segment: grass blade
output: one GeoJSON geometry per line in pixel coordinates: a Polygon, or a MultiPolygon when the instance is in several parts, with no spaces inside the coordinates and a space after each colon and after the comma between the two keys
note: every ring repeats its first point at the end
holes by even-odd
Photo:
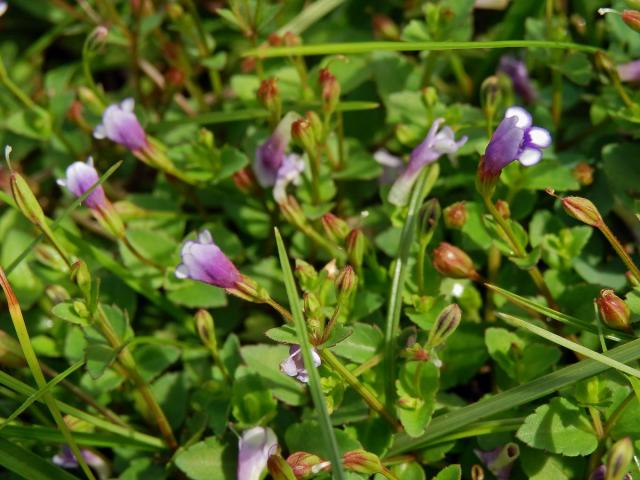
{"type": "MultiPolygon", "coordinates": [[[[575,317],[570,316],[535,302],[494,285],[487,283],[483,284],[491,290],[501,295],[513,303],[518,305],[526,309],[529,309],[568,325],[596,334],[600,333],[598,326],[584,321],[575,317]]],[[[611,329],[602,324],[602,330],[606,338],[611,340],[620,342],[624,339],[629,340],[633,339],[634,337],[626,333],[611,329]]]]}
{"type": "MultiPolygon", "coordinates": [[[[389,453],[390,456],[421,448],[465,427],[470,424],[536,400],[574,383],[606,371],[609,367],[603,363],[590,359],[586,359],[551,373],[532,381],[459,409],[434,418],[429,425],[425,434],[417,438],[412,438],[403,433],[396,436],[394,443],[389,453]]],[[[640,338],[606,352],[605,356],[621,363],[627,363],[640,358],[640,338]]]]}
{"type": "Polygon", "coordinates": [[[329,43],[317,45],[303,45],[288,47],[263,47],[255,48],[243,53],[243,56],[257,56],[262,58],[285,57],[295,55],[305,56],[343,54],[362,54],[377,51],[433,51],[512,48],[535,48],[568,49],[593,53],[600,51],[598,47],[576,43],[539,40],[505,40],[503,41],[466,41],[458,42],[454,41],[436,42],[431,41],[421,42],[394,42],[384,41],[337,43],[329,43]]]}
{"type": "Polygon", "coordinates": [[[390,292],[385,326],[384,347],[385,381],[385,399],[387,410],[393,412],[395,392],[395,349],[395,341],[399,325],[402,303],[402,298],[407,272],[406,266],[412,244],[414,239],[418,212],[424,198],[432,188],[439,175],[439,165],[435,163],[422,172],[413,189],[410,199],[407,216],[401,235],[400,243],[395,263],[390,292]]]}
{"type": "Polygon", "coordinates": [[[640,379],[640,370],[634,368],[619,362],[608,357],[553,333],[517,317],[504,313],[498,312],[496,316],[514,325],[525,329],[543,338],[556,344],[571,350],[579,354],[602,363],[610,367],[640,379]]]}
{"type": "Polygon", "coordinates": [[[32,480],[79,480],[74,476],[21,446],[0,437],[0,463],[4,468],[17,474],[22,478],[32,480]]]}
{"type": "Polygon", "coordinates": [[[309,388],[323,434],[325,442],[330,454],[329,460],[332,466],[332,473],[334,478],[340,480],[344,479],[341,457],[320,383],[320,377],[317,370],[314,366],[311,355],[311,345],[309,341],[306,325],[303,316],[297,290],[284,244],[281,236],[277,228],[275,228],[275,236],[288,299],[305,366],[309,376],[309,388]]]}
{"type": "Polygon", "coordinates": [[[277,32],[280,35],[290,32],[299,35],[320,19],[345,2],[345,0],[319,0],[310,4],[290,21],[279,29],[277,32]]]}

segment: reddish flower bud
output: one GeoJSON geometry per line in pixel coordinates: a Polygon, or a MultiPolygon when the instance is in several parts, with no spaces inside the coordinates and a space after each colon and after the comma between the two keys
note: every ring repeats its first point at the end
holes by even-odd
{"type": "Polygon", "coordinates": [[[459,229],[463,227],[468,219],[468,215],[465,204],[464,202],[455,202],[444,209],[444,219],[445,225],[449,228],[455,229],[459,229]]]}
{"type": "Polygon", "coordinates": [[[392,19],[385,15],[379,14],[374,15],[372,22],[374,34],[377,37],[389,40],[399,40],[400,36],[400,31],[397,25],[393,21],[392,19]]]}
{"type": "Polygon", "coordinates": [[[310,477],[329,467],[329,462],[324,461],[319,457],[313,454],[305,452],[296,452],[287,457],[287,462],[292,469],[295,476],[299,479],[305,479],[310,477]]]}
{"type": "Polygon", "coordinates": [[[348,235],[346,241],[346,248],[349,260],[357,269],[362,265],[364,256],[367,246],[367,239],[361,229],[353,229],[348,235]]]}
{"type": "Polygon", "coordinates": [[[336,286],[339,292],[339,296],[346,296],[350,294],[354,291],[357,284],[357,277],[353,268],[348,264],[338,275],[336,279],[336,286]]]}
{"type": "Polygon", "coordinates": [[[254,71],[256,66],[257,61],[256,57],[247,57],[242,60],[241,65],[241,71],[244,73],[250,73],[254,71]]]}
{"type": "Polygon", "coordinates": [[[566,213],[572,217],[588,225],[599,228],[603,223],[602,217],[594,204],[585,198],[573,196],[569,196],[561,199],[563,207],[566,213]]]}
{"type": "Polygon", "coordinates": [[[283,38],[283,42],[285,46],[297,46],[301,44],[302,42],[300,37],[294,33],[289,31],[284,34],[283,38]]]}
{"type": "Polygon", "coordinates": [[[247,167],[235,173],[232,178],[236,186],[240,191],[244,193],[248,193],[255,189],[255,182],[251,170],[247,167]]]}
{"type": "Polygon", "coordinates": [[[345,221],[331,213],[328,213],[322,216],[321,222],[324,229],[328,237],[337,242],[342,242],[346,238],[350,231],[350,229],[348,225],[345,221]]]}
{"type": "Polygon", "coordinates": [[[578,181],[582,186],[590,186],[593,182],[593,177],[594,169],[590,165],[585,162],[580,162],[573,168],[572,174],[578,181]]]}
{"type": "Polygon", "coordinates": [[[178,68],[172,67],[167,70],[164,75],[166,81],[171,87],[178,88],[182,87],[184,85],[186,78],[185,72],[178,68]]]}
{"type": "Polygon", "coordinates": [[[277,113],[278,117],[280,116],[281,106],[281,101],[277,84],[277,80],[274,76],[270,78],[262,81],[257,92],[257,99],[273,114],[277,113]]]}
{"type": "Polygon", "coordinates": [[[428,344],[431,348],[437,347],[446,341],[447,338],[456,330],[460,323],[462,313],[460,307],[456,304],[451,304],[444,308],[438,316],[432,328],[429,333],[428,344]]]}
{"type": "Polygon", "coordinates": [[[278,46],[282,45],[283,41],[283,37],[281,36],[275,32],[274,32],[270,34],[269,34],[267,38],[269,45],[274,46],[278,46]]]}
{"type": "Polygon", "coordinates": [[[640,11],[632,10],[624,10],[621,15],[622,19],[629,27],[638,32],[640,32],[640,11]]]}
{"type": "Polygon", "coordinates": [[[505,219],[509,219],[510,217],[510,209],[509,205],[506,201],[502,200],[498,200],[495,204],[497,210],[501,216],[505,219]]]}
{"type": "Polygon", "coordinates": [[[478,279],[479,276],[470,257],[462,250],[446,242],[442,242],[433,252],[433,265],[436,270],[445,277],[456,278],[468,278],[474,280],[478,279]]]}
{"type": "Polygon", "coordinates": [[[294,121],[291,127],[291,132],[292,138],[296,141],[308,152],[314,152],[316,148],[316,143],[315,136],[309,121],[305,119],[299,119],[294,121]]]}
{"type": "Polygon", "coordinates": [[[615,294],[613,290],[607,289],[602,289],[600,295],[596,300],[601,318],[604,323],[611,328],[622,330],[629,330],[630,309],[623,299],[622,299],[615,294]]]}
{"type": "Polygon", "coordinates": [[[336,78],[327,68],[322,68],[319,73],[319,83],[322,89],[323,110],[326,114],[330,114],[334,112],[339,100],[341,88],[336,78]]]}
{"type": "Polygon", "coordinates": [[[344,454],[342,460],[345,469],[360,473],[369,474],[380,473],[384,471],[384,468],[379,458],[374,454],[361,449],[357,449],[344,454]]]}

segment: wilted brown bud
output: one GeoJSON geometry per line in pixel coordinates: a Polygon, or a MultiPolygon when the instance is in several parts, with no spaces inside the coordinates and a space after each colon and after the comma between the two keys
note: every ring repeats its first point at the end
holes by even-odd
{"type": "Polygon", "coordinates": [[[319,457],[313,454],[305,452],[295,452],[288,457],[287,461],[297,479],[305,479],[309,478],[330,466],[329,462],[324,461],[319,457]]]}
{"type": "Polygon", "coordinates": [[[322,68],[319,73],[319,83],[322,89],[323,110],[326,114],[330,114],[334,112],[339,100],[341,88],[339,83],[334,75],[330,72],[328,68],[322,68]]]}
{"type": "Polygon", "coordinates": [[[331,238],[333,241],[340,242],[344,241],[350,231],[348,224],[342,219],[336,216],[331,213],[328,213],[322,216],[321,222],[324,230],[329,238],[331,238]]]}
{"type": "Polygon", "coordinates": [[[250,73],[254,71],[256,66],[257,61],[256,57],[247,57],[242,60],[241,65],[241,71],[244,73],[250,73]]]}
{"type": "Polygon", "coordinates": [[[26,362],[23,355],[22,350],[18,342],[14,338],[4,331],[0,329],[0,366],[8,368],[20,368],[26,365],[26,362]]]}
{"type": "Polygon", "coordinates": [[[331,280],[335,280],[340,272],[337,266],[336,261],[337,260],[333,259],[327,263],[323,268],[322,270],[326,272],[327,274],[327,279],[331,280]]]}
{"type": "Polygon", "coordinates": [[[613,290],[607,289],[601,290],[600,295],[596,300],[602,321],[611,328],[628,331],[630,328],[630,310],[626,302],[615,294],[613,290]]]}
{"type": "Polygon", "coordinates": [[[309,121],[303,118],[295,120],[292,124],[291,129],[292,138],[296,141],[309,153],[315,152],[316,148],[316,143],[315,136],[309,121]]]}
{"type": "Polygon", "coordinates": [[[474,280],[478,280],[479,276],[475,269],[473,262],[469,256],[462,250],[446,242],[442,242],[433,252],[433,265],[436,270],[445,277],[456,278],[468,278],[474,280]]]}
{"type": "Polygon", "coordinates": [[[383,472],[384,468],[379,458],[374,454],[361,449],[357,449],[344,454],[342,460],[345,469],[360,473],[369,474],[369,475],[383,472]]]}
{"type": "Polygon", "coordinates": [[[582,197],[570,196],[561,199],[563,207],[566,213],[572,217],[588,225],[599,228],[603,224],[603,220],[596,206],[590,201],[582,197]]]}
{"type": "Polygon", "coordinates": [[[464,202],[456,202],[443,209],[444,216],[443,216],[445,225],[449,228],[455,229],[459,229],[463,227],[468,219],[468,215],[466,207],[464,202]]]}
{"type": "Polygon", "coordinates": [[[374,15],[372,20],[374,35],[379,38],[390,40],[399,40],[400,36],[400,31],[398,27],[392,19],[385,15],[379,14],[374,15]]]}
{"type": "Polygon", "coordinates": [[[590,186],[593,182],[593,175],[594,169],[590,165],[585,162],[580,162],[573,168],[572,174],[578,181],[582,186],[590,186]]]}
{"type": "Polygon", "coordinates": [[[586,31],[587,24],[585,18],[578,14],[574,12],[569,19],[570,23],[580,35],[585,35],[586,31]]]}
{"type": "Polygon", "coordinates": [[[510,207],[508,203],[505,201],[500,199],[496,201],[495,205],[498,212],[501,216],[501,217],[505,219],[509,219],[510,217],[510,207]]]}

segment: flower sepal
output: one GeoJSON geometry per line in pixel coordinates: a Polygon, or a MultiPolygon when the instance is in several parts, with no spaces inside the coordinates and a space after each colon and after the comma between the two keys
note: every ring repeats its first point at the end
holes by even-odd
{"type": "Polygon", "coordinates": [[[244,300],[255,303],[266,303],[271,301],[271,298],[267,290],[259,285],[256,281],[244,275],[240,275],[239,279],[236,283],[234,287],[228,288],[225,289],[228,293],[244,300]]]}

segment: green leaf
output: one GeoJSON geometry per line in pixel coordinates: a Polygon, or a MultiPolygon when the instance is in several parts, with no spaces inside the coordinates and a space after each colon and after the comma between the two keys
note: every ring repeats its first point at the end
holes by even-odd
{"type": "Polygon", "coordinates": [[[416,437],[422,434],[428,424],[435,407],[435,396],[439,386],[439,369],[431,362],[411,362],[406,364],[400,369],[399,378],[396,382],[396,388],[399,399],[398,408],[398,417],[408,435],[412,437],[416,437]]]}
{"type": "Polygon", "coordinates": [[[236,377],[233,384],[232,399],[232,413],[241,426],[247,427],[262,423],[270,419],[271,416],[275,414],[277,403],[271,392],[266,386],[259,375],[244,367],[239,367],[236,373],[236,377]]]}
{"type": "Polygon", "coordinates": [[[537,246],[527,253],[526,257],[517,257],[513,256],[509,257],[512,262],[522,270],[528,270],[536,266],[540,259],[542,250],[540,246],[537,246]]]}
{"type": "Polygon", "coordinates": [[[381,346],[382,340],[382,333],[378,328],[368,324],[362,323],[356,323],[352,325],[353,333],[337,344],[333,350],[335,354],[352,361],[356,363],[362,363],[368,360],[375,355],[381,346]]]}
{"type": "Polygon", "coordinates": [[[298,344],[296,332],[293,326],[288,325],[284,325],[284,326],[273,328],[265,332],[265,335],[272,340],[279,343],[290,344],[298,344]]]}
{"type": "MultiPolygon", "coordinates": [[[[290,451],[304,451],[312,453],[326,459],[330,454],[323,440],[321,428],[319,424],[315,421],[308,420],[301,423],[292,424],[287,430],[284,439],[290,451]]],[[[335,434],[337,448],[340,455],[352,450],[363,448],[355,439],[344,431],[339,429],[332,429],[334,436],[335,434]]]]}
{"type": "Polygon", "coordinates": [[[517,433],[517,438],[532,447],[568,456],[583,456],[591,453],[598,447],[598,438],[590,422],[589,418],[582,409],[565,398],[559,397],[551,400],[549,404],[542,405],[529,415],[517,433]]]}
{"type": "Polygon", "coordinates": [[[459,465],[451,465],[446,467],[439,472],[433,480],[460,480],[462,475],[461,466],[459,465]]]}
{"type": "Polygon", "coordinates": [[[166,369],[178,360],[181,354],[181,350],[175,346],[152,343],[140,346],[134,350],[134,356],[139,372],[146,381],[151,381],[166,369]]]}
{"type": "Polygon", "coordinates": [[[73,301],[65,301],[57,304],[52,308],[51,313],[61,319],[70,323],[79,325],[84,326],[88,325],[88,319],[83,317],[78,314],[73,301]]]}
{"type": "Polygon", "coordinates": [[[583,464],[576,458],[572,458],[564,456],[552,455],[547,452],[525,447],[520,449],[519,462],[524,472],[529,480],[545,480],[549,479],[560,480],[569,480],[579,478],[583,472],[583,464]]]}
{"type": "Polygon", "coordinates": [[[77,478],[64,470],[52,464],[48,459],[46,460],[16,443],[0,437],[0,451],[2,451],[2,455],[0,455],[0,464],[9,471],[13,472],[23,478],[31,480],[77,480],[77,478]]]}
{"type": "Polygon", "coordinates": [[[108,366],[115,360],[117,353],[108,345],[104,343],[94,343],[96,342],[88,344],[85,351],[87,370],[91,377],[94,379],[100,378],[108,366]]]}
{"type": "Polygon", "coordinates": [[[210,437],[187,448],[178,453],[175,460],[177,467],[191,480],[227,480],[235,477],[236,473],[236,462],[237,454],[234,448],[222,444],[214,437],[210,437]]]}

